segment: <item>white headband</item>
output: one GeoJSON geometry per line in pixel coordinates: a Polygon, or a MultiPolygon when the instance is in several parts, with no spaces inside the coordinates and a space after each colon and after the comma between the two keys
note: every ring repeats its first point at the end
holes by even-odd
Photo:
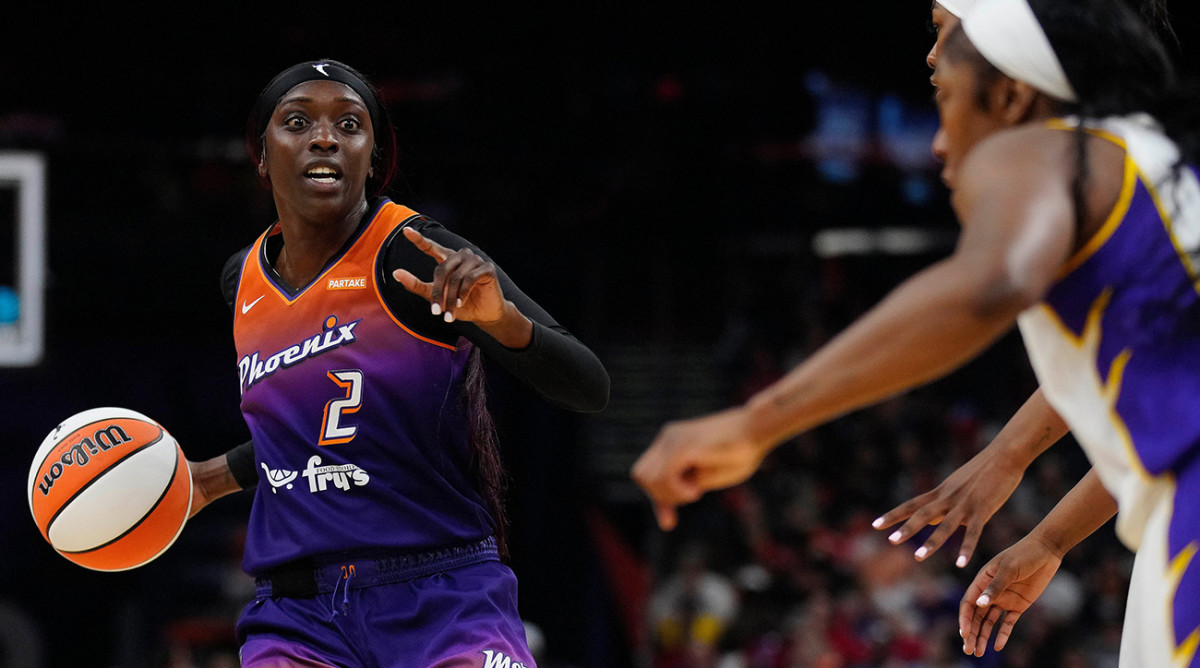
{"type": "Polygon", "coordinates": [[[957,17],[961,18],[975,6],[979,0],[937,0],[938,4],[951,14],[957,17]]]}
{"type": "Polygon", "coordinates": [[[983,0],[961,20],[962,28],[978,51],[993,65],[1007,76],[1027,83],[1050,96],[1070,102],[1077,102],[1077,97],[1043,29],[1026,0],[983,0]]]}

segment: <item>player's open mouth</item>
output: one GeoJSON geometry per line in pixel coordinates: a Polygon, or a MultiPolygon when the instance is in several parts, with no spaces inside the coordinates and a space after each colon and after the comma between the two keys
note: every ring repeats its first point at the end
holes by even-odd
{"type": "Polygon", "coordinates": [[[305,174],[306,178],[322,184],[332,184],[337,182],[342,176],[338,171],[328,167],[315,167],[308,170],[305,174]]]}

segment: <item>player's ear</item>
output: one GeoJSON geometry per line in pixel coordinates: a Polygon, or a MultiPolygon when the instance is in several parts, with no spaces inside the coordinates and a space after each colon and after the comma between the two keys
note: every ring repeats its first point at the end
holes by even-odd
{"type": "Polygon", "coordinates": [[[257,171],[260,177],[266,177],[268,172],[266,164],[266,148],[265,145],[261,148],[257,167],[257,171]]]}
{"type": "Polygon", "coordinates": [[[1002,116],[1007,123],[1014,125],[1026,121],[1032,112],[1036,100],[1040,93],[1028,83],[1003,77],[1003,97],[1002,116]]]}

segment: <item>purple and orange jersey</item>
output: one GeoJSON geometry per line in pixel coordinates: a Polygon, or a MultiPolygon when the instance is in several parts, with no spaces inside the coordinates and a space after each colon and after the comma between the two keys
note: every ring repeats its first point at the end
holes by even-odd
{"type": "Polygon", "coordinates": [[[320,554],[373,549],[413,552],[478,541],[492,534],[492,521],[470,471],[470,451],[461,391],[471,345],[465,338],[452,345],[417,335],[391,312],[380,293],[381,282],[393,280],[380,257],[390,238],[419,214],[384,199],[355,237],[312,283],[293,294],[277,282],[266,258],[265,244],[279,231],[278,224],[263,234],[245,254],[234,303],[234,330],[241,394],[241,409],[252,436],[260,478],[250,518],[244,561],[246,571],[258,574],[284,562],[320,554]]]}

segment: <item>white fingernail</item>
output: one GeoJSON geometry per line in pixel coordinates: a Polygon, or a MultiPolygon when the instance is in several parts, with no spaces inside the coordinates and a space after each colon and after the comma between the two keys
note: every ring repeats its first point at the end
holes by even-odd
{"type": "Polygon", "coordinates": [[[872,524],[873,527],[877,529],[881,527],[883,524],[884,520],[882,517],[875,519],[872,524]]]}
{"type": "Polygon", "coordinates": [[[979,597],[976,602],[977,606],[985,606],[989,605],[990,601],[990,597],[985,594],[979,597]]]}
{"type": "Polygon", "coordinates": [[[892,543],[896,543],[900,540],[902,535],[900,531],[897,531],[889,536],[888,540],[892,543]]]}
{"type": "Polygon", "coordinates": [[[959,568],[964,568],[967,563],[967,557],[964,555],[960,555],[956,561],[956,566],[959,568]]]}
{"type": "Polygon", "coordinates": [[[444,315],[444,321],[448,323],[454,322],[455,318],[452,312],[447,311],[444,315]]]}
{"type": "Polygon", "coordinates": [[[460,308],[463,306],[463,302],[461,298],[457,298],[459,299],[456,299],[456,306],[460,308]]]}
{"type": "Polygon", "coordinates": [[[960,627],[959,632],[961,638],[965,638],[965,634],[963,630],[960,627]]]}
{"type": "Polygon", "coordinates": [[[916,558],[920,559],[924,558],[928,551],[926,547],[923,546],[918,549],[915,553],[916,558]]]}
{"type": "Polygon", "coordinates": [[[431,310],[432,314],[436,316],[441,314],[441,308],[440,304],[436,302],[431,302],[431,310]]]}

